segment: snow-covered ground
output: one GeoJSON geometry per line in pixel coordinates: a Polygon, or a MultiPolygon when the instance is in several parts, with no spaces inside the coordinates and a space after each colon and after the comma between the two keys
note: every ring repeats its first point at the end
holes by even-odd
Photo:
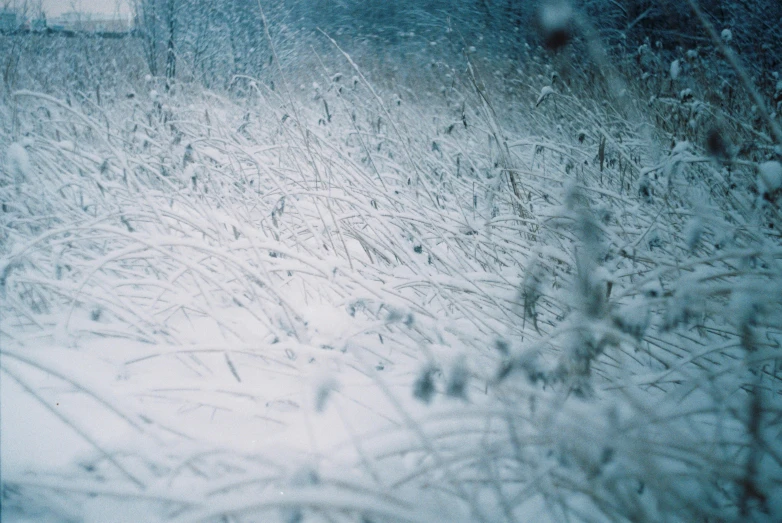
{"type": "MultiPolygon", "coordinates": [[[[539,73],[521,93],[501,90],[476,67],[442,70],[442,86],[425,84],[377,89],[348,61],[341,75],[324,68],[317,82],[247,82],[247,95],[238,100],[188,85],[169,93],[152,78],[132,98],[119,95],[99,107],[88,100],[17,90],[4,107],[0,178],[0,452],[3,521],[610,521],[736,520],[782,516],[782,444],[779,433],[782,252],[778,235],[779,161],[729,164],[708,158],[690,135],[669,142],[627,118],[641,114],[628,101],[594,105],[539,73]]],[[[659,106],[685,115],[704,110],[704,100],[661,98],[659,106]]]]}

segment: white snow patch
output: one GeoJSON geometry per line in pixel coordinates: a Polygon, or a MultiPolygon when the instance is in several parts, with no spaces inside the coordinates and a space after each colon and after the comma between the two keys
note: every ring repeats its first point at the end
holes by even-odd
{"type": "Polygon", "coordinates": [[[758,187],[761,193],[770,193],[782,188],[782,164],[777,161],[768,161],[758,165],[758,171],[759,175],[758,180],[758,187]]]}
{"type": "Polygon", "coordinates": [[[680,61],[677,59],[672,62],[670,66],[670,75],[673,80],[679,79],[678,78],[681,72],[681,68],[680,61]]]}
{"type": "Polygon", "coordinates": [[[535,104],[536,107],[540,105],[544,100],[555,93],[554,89],[550,86],[544,86],[541,90],[538,98],[535,104]]]}
{"type": "Polygon", "coordinates": [[[6,161],[8,171],[13,174],[14,180],[17,184],[22,182],[29,178],[31,168],[30,159],[26,149],[21,143],[15,142],[8,147],[6,161]]]}
{"type": "Polygon", "coordinates": [[[682,155],[690,150],[690,142],[685,140],[684,141],[680,141],[676,143],[672,151],[672,155],[682,155]]]}
{"type": "MultiPolygon", "coordinates": [[[[30,395],[9,375],[3,375],[0,381],[0,404],[2,404],[2,416],[0,416],[0,433],[2,437],[0,448],[0,460],[2,475],[6,480],[15,479],[30,471],[40,471],[44,464],[47,471],[59,470],[66,467],[79,457],[85,455],[93,449],[87,443],[62,421],[58,419],[45,407],[30,395]]],[[[56,400],[52,408],[58,409],[60,406],[56,400]]],[[[7,358],[3,358],[3,365],[7,363],[7,358]]]]}

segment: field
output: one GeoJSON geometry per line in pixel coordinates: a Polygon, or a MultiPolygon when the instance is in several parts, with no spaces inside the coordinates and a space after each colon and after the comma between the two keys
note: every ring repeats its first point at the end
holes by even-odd
{"type": "Polygon", "coordinates": [[[692,49],[665,50],[650,42],[622,58],[609,57],[598,37],[554,54],[530,45],[502,58],[451,33],[436,40],[402,35],[407,55],[381,54],[371,42],[343,48],[340,36],[319,33],[312,47],[268,33],[269,58],[263,70],[205,88],[194,62],[180,62],[178,83],[147,75],[137,40],[63,39],[32,35],[2,36],[4,85],[0,101],[0,368],[2,521],[355,522],[438,521],[772,521],[782,519],[782,214],[781,80],[770,71],[748,69],[725,33],[692,49]]]}

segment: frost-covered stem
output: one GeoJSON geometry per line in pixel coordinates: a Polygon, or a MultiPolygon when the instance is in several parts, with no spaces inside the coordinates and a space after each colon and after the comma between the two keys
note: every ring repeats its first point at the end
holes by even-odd
{"type": "MultiPolygon", "coordinates": [[[[309,135],[301,117],[298,105],[294,102],[289,84],[282,69],[280,60],[275,46],[269,31],[269,24],[262,6],[260,0],[257,3],[260,12],[264,30],[264,34],[268,42],[274,60],[283,83],[284,88],[299,131],[307,153],[310,158],[310,162],[315,180],[315,188],[318,189],[320,184],[320,172],[317,166],[318,164],[312,150],[309,135]]],[[[321,217],[324,227],[327,230],[325,222],[321,217]]],[[[329,240],[333,242],[328,232],[329,240]]]]}
{"type": "Polygon", "coordinates": [[[399,139],[412,167],[416,172],[416,177],[421,183],[431,203],[437,206],[437,202],[430,190],[425,178],[419,171],[418,165],[407,146],[403,135],[398,128],[386,105],[348,53],[342,49],[336,41],[323,31],[320,32],[325,36],[345,58],[371,93],[386,116],[390,125],[394,130],[399,139]]]}

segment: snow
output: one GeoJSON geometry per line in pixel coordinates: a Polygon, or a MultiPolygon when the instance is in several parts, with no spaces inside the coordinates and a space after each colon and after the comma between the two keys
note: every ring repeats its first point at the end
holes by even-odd
{"type": "MultiPolygon", "coordinates": [[[[4,407],[0,421],[0,432],[3,436],[3,443],[0,447],[0,458],[4,476],[9,477],[22,475],[25,471],[34,470],[43,462],[51,470],[58,470],[66,468],[81,457],[89,455],[91,448],[61,420],[55,417],[11,378],[4,376],[0,383],[0,403],[4,407]]],[[[2,363],[6,364],[5,356],[2,363]]]]}
{"type": "Polygon", "coordinates": [[[685,141],[680,141],[676,142],[672,150],[671,155],[673,156],[682,155],[686,153],[691,149],[691,145],[688,141],[684,140],[685,141]]]}
{"type": "Polygon", "coordinates": [[[681,67],[679,59],[672,61],[670,65],[670,76],[672,80],[676,80],[679,78],[681,71],[681,67]]]}
{"type": "Polygon", "coordinates": [[[775,161],[768,161],[758,165],[758,187],[761,194],[774,192],[782,188],[782,163],[775,161]]]}
{"type": "MultiPolygon", "coordinates": [[[[371,42],[341,34],[347,52],[297,43],[306,33],[275,23],[270,27],[279,65],[264,55],[255,79],[235,74],[247,54],[241,27],[232,34],[231,77],[208,88],[198,83],[221,60],[195,65],[196,58],[225,58],[184,24],[182,45],[205,44],[210,52],[179,55],[178,77],[167,88],[140,63],[105,75],[85,62],[75,84],[58,81],[55,59],[21,60],[20,92],[0,94],[2,174],[0,181],[0,456],[3,521],[347,521],[739,521],[744,488],[751,483],[769,500],[769,511],[748,499],[749,519],[779,520],[782,495],[778,432],[782,274],[777,197],[782,189],[782,169],[763,123],[750,119],[730,129],[758,146],[721,165],[705,157],[700,126],[713,115],[714,86],[698,83],[721,73],[707,47],[695,54],[644,43],[641,65],[630,52],[614,74],[643,68],[647,82],[591,89],[581,62],[526,45],[527,58],[496,53],[496,34],[442,31],[442,24],[392,37],[410,44],[404,63],[371,42]]],[[[543,8],[543,29],[589,39],[589,24],[564,1],[543,8]]],[[[749,114],[749,101],[735,97],[736,114],[749,114]]],[[[116,45],[143,45],[141,35],[116,45]]]]}
{"type": "Polygon", "coordinates": [[[31,164],[29,155],[25,147],[22,143],[15,142],[8,147],[6,155],[6,167],[13,177],[14,182],[17,184],[21,183],[29,177],[31,173],[31,164]]]}
{"type": "Polygon", "coordinates": [[[547,98],[555,93],[554,89],[550,86],[544,86],[541,90],[535,104],[536,107],[540,105],[547,98]]]}

